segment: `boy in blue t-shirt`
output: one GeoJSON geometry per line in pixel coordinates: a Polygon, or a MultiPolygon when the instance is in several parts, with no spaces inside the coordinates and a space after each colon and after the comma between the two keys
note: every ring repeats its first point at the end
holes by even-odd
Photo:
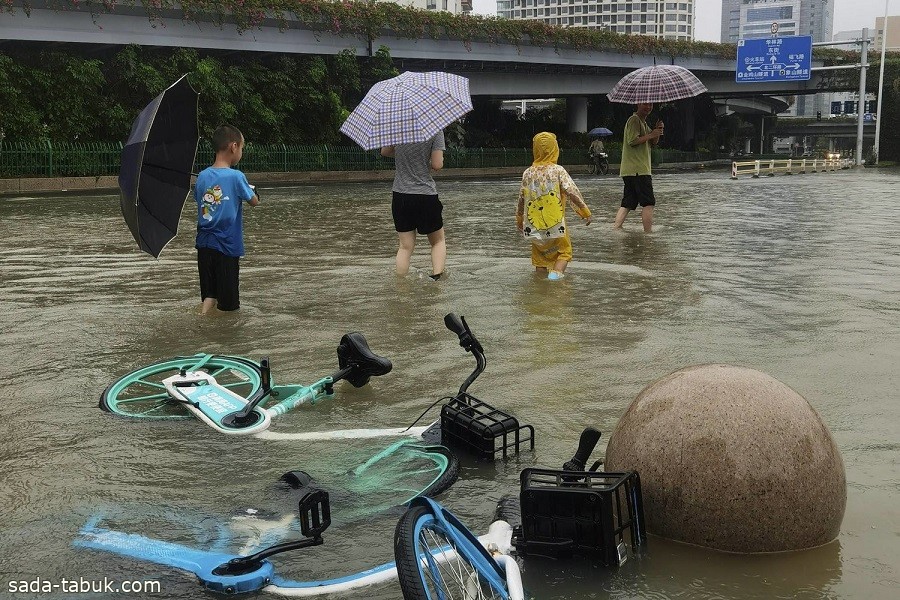
{"type": "Polygon", "coordinates": [[[198,175],[195,188],[195,197],[198,209],[198,219],[196,243],[202,305],[200,314],[205,314],[215,306],[224,312],[239,309],[239,259],[244,253],[242,219],[243,201],[255,207],[260,201],[243,173],[233,168],[241,159],[244,145],[244,137],[236,127],[222,125],[214,133],[211,141],[216,152],[214,163],[198,175]]]}

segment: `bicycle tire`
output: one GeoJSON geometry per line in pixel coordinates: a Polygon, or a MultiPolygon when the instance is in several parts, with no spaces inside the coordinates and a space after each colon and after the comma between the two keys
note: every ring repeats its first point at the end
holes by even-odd
{"type": "MultiPolygon", "coordinates": [[[[99,407],[104,411],[127,417],[161,419],[184,419],[193,417],[179,402],[172,399],[165,390],[162,380],[179,372],[182,368],[190,369],[200,361],[200,356],[181,356],[148,365],[126,374],[109,385],[100,396],[99,407]]],[[[258,364],[242,357],[215,355],[206,361],[200,369],[214,376],[219,384],[247,398],[261,387],[261,371],[258,364]]]]}
{"type": "Polygon", "coordinates": [[[603,161],[600,168],[600,173],[603,175],[607,175],[609,172],[609,165],[608,161],[603,161]]]}
{"type": "Polygon", "coordinates": [[[395,531],[394,552],[400,586],[405,600],[443,600],[447,598],[484,599],[498,599],[509,598],[505,586],[505,575],[496,562],[472,534],[463,526],[454,524],[455,519],[443,521],[436,517],[429,505],[413,505],[400,519],[395,531]],[[490,580],[503,582],[502,590],[490,580]],[[452,532],[446,531],[445,526],[453,528],[452,532]]]}
{"type": "Polygon", "coordinates": [[[448,465],[445,471],[425,489],[421,491],[419,495],[431,497],[437,495],[450,488],[456,481],[458,477],[460,465],[458,459],[454,453],[444,446],[437,445],[435,446],[424,446],[420,447],[420,451],[438,453],[446,457],[448,461],[448,465]]]}

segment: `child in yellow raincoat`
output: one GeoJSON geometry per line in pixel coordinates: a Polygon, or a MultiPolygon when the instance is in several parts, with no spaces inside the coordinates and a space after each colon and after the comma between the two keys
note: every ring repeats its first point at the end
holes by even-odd
{"type": "Polygon", "coordinates": [[[524,172],[516,212],[516,223],[518,228],[532,243],[532,263],[538,271],[549,271],[548,278],[552,280],[561,279],[568,264],[572,259],[572,247],[565,219],[566,202],[571,202],[574,210],[587,224],[591,224],[591,212],[577,187],[565,169],[557,164],[559,149],[555,134],[543,131],[533,138],[534,163],[524,172]]]}

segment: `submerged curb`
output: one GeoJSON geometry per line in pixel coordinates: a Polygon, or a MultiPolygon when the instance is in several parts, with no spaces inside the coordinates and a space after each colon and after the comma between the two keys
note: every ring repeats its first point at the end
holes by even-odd
{"type": "MultiPolygon", "coordinates": [[[[117,176],[92,176],[88,177],[48,177],[0,179],[0,198],[7,198],[38,195],[54,195],[65,194],[80,195],[98,192],[118,193],[117,176]]],[[[273,187],[325,183],[363,183],[375,181],[393,181],[394,170],[379,171],[327,171],[248,173],[249,178],[257,185],[264,187],[273,187]]],[[[435,174],[435,179],[462,179],[520,177],[525,167],[474,168],[455,169],[444,169],[435,174]]],[[[654,167],[654,171],[713,169],[730,167],[730,159],[688,163],[665,163],[654,167]]],[[[580,175],[588,174],[589,165],[564,165],[571,174],[580,175]]],[[[617,180],[618,165],[610,165],[610,173],[604,179],[617,180]]]]}

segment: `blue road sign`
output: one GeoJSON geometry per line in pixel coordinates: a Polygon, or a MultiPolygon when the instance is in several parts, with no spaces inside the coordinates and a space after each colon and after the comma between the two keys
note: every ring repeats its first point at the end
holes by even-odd
{"type": "Polygon", "coordinates": [[[874,121],[872,113],[864,113],[863,118],[864,122],[870,122],[874,121]]]}
{"type": "Polygon", "coordinates": [[[782,36],[766,38],[738,39],[737,47],[736,83],[749,83],[804,80],[810,80],[811,73],[812,36],[782,36]]]}

